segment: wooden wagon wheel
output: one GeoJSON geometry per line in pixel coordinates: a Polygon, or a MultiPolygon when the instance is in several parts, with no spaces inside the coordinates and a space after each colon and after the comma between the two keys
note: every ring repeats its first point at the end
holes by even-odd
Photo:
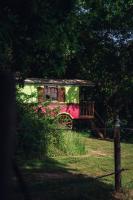
{"type": "Polygon", "coordinates": [[[60,114],[59,116],[58,114],[57,120],[60,128],[72,129],[73,126],[73,122],[71,117],[67,114],[60,114]]]}

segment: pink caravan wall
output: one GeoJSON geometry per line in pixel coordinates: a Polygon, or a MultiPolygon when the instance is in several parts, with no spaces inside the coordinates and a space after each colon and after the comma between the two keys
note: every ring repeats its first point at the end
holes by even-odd
{"type": "Polygon", "coordinates": [[[72,103],[67,103],[69,104],[63,103],[59,104],[55,103],[50,103],[52,104],[47,105],[47,107],[41,107],[42,112],[50,111],[51,114],[55,117],[60,114],[64,114],[64,113],[69,115],[72,119],[78,119],[79,117],[80,112],[79,111],[79,104],[77,103],[78,104],[72,103]],[[57,114],[56,112],[57,109],[57,114]]]}

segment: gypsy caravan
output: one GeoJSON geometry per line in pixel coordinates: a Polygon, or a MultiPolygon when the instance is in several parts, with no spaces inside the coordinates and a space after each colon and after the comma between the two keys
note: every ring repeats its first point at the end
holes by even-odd
{"type": "Polygon", "coordinates": [[[26,94],[30,96],[28,103],[38,103],[38,107],[41,112],[45,114],[48,109],[51,110],[52,115],[56,118],[57,116],[60,120],[60,122],[69,128],[73,128],[73,121],[78,119],[87,120],[93,119],[94,117],[95,108],[94,103],[91,99],[89,92],[93,89],[94,85],[95,84],[90,81],[86,80],[76,80],[78,79],[71,80],[67,79],[62,80],[58,79],[47,79],[29,78],[24,81],[24,86],[21,90],[23,94],[26,94]],[[58,113],[53,111],[58,110],[58,113]]]}

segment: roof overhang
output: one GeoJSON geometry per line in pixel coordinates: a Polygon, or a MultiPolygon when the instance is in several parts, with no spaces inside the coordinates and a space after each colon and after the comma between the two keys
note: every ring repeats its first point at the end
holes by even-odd
{"type": "Polygon", "coordinates": [[[59,85],[63,86],[68,85],[83,86],[94,86],[94,83],[93,82],[88,80],[74,79],[48,79],[32,78],[26,78],[24,82],[28,84],[34,84],[32,83],[36,84],[53,85],[59,85]]]}

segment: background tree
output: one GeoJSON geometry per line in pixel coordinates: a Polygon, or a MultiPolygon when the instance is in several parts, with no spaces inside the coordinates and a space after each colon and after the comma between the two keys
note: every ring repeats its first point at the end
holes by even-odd
{"type": "Polygon", "coordinates": [[[13,156],[13,141],[15,134],[15,84],[13,72],[19,71],[22,77],[33,76],[47,76],[49,70],[50,68],[50,76],[59,75],[63,71],[62,58],[64,56],[63,52],[65,43],[64,44],[60,37],[59,41],[60,34],[65,20],[66,20],[74,5],[74,0],[67,1],[55,0],[57,1],[49,0],[51,1],[43,0],[31,0],[27,1],[23,0],[15,1],[17,0],[5,0],[1,1],[0,10],[0,15],[1,19],[0,24],[0,75],[1,91],[2,97],[0,102],[1,104],[1,121],[0,125],[1,129],[1,141],[0,146],[1,167],[0,192],[1,200],[9,199],[9,184],[11,168],[13,156]],[[56,67],[58,63],[58,68],[56,67]]]}
{"type": "Polygon", "coordinates": [[[58,76],[64,72],[64,58],[66,46],[66,42],[67,38],[65,32],[69,32],[69,29],[71,21],[71,13],[74,7],[75,0],[63,1],[58,0],[54,1],[53,0],[47,1],[36,0],[24,1],[25,0],[14,1],[16,0],[10,1],[7,0],[2,2],[0,11],[1,15],[1,34],[0,38],[1,44],[1,52],[3,56],[1,56],[1,66],[7,66],[11,68],[16,71],[20,71],[24,76],[47,76],[49,73],[49,76],[58,76]]]}
{"type": "MultiPolygon", "coordinates": [[[[77,16],[77,24],[76,28],[78,33],[77,38],[77,44],[78,48],[71,54],[67,60],[66,76],[73,78],[73,77],[90,79],[95,82],[97,86],[96,89],[95,98],[100,106],[103,109],[99,111],[101,112],[106,120],[107,114],[109,118],[113,116],[117,112],[121,111],[121,117],[124,117],[126,111],[129,113],[129,108],[131,105],[132,92],[131,91],[133,77],[133,73],[131,65],[132,61],[132,47],[133,43],[132,24],[132,1],[88,1],[80,1],[80,5],[75,13],[77,16]]],[[[99,106],[96,108],[99,109],[99,106]]]]}

